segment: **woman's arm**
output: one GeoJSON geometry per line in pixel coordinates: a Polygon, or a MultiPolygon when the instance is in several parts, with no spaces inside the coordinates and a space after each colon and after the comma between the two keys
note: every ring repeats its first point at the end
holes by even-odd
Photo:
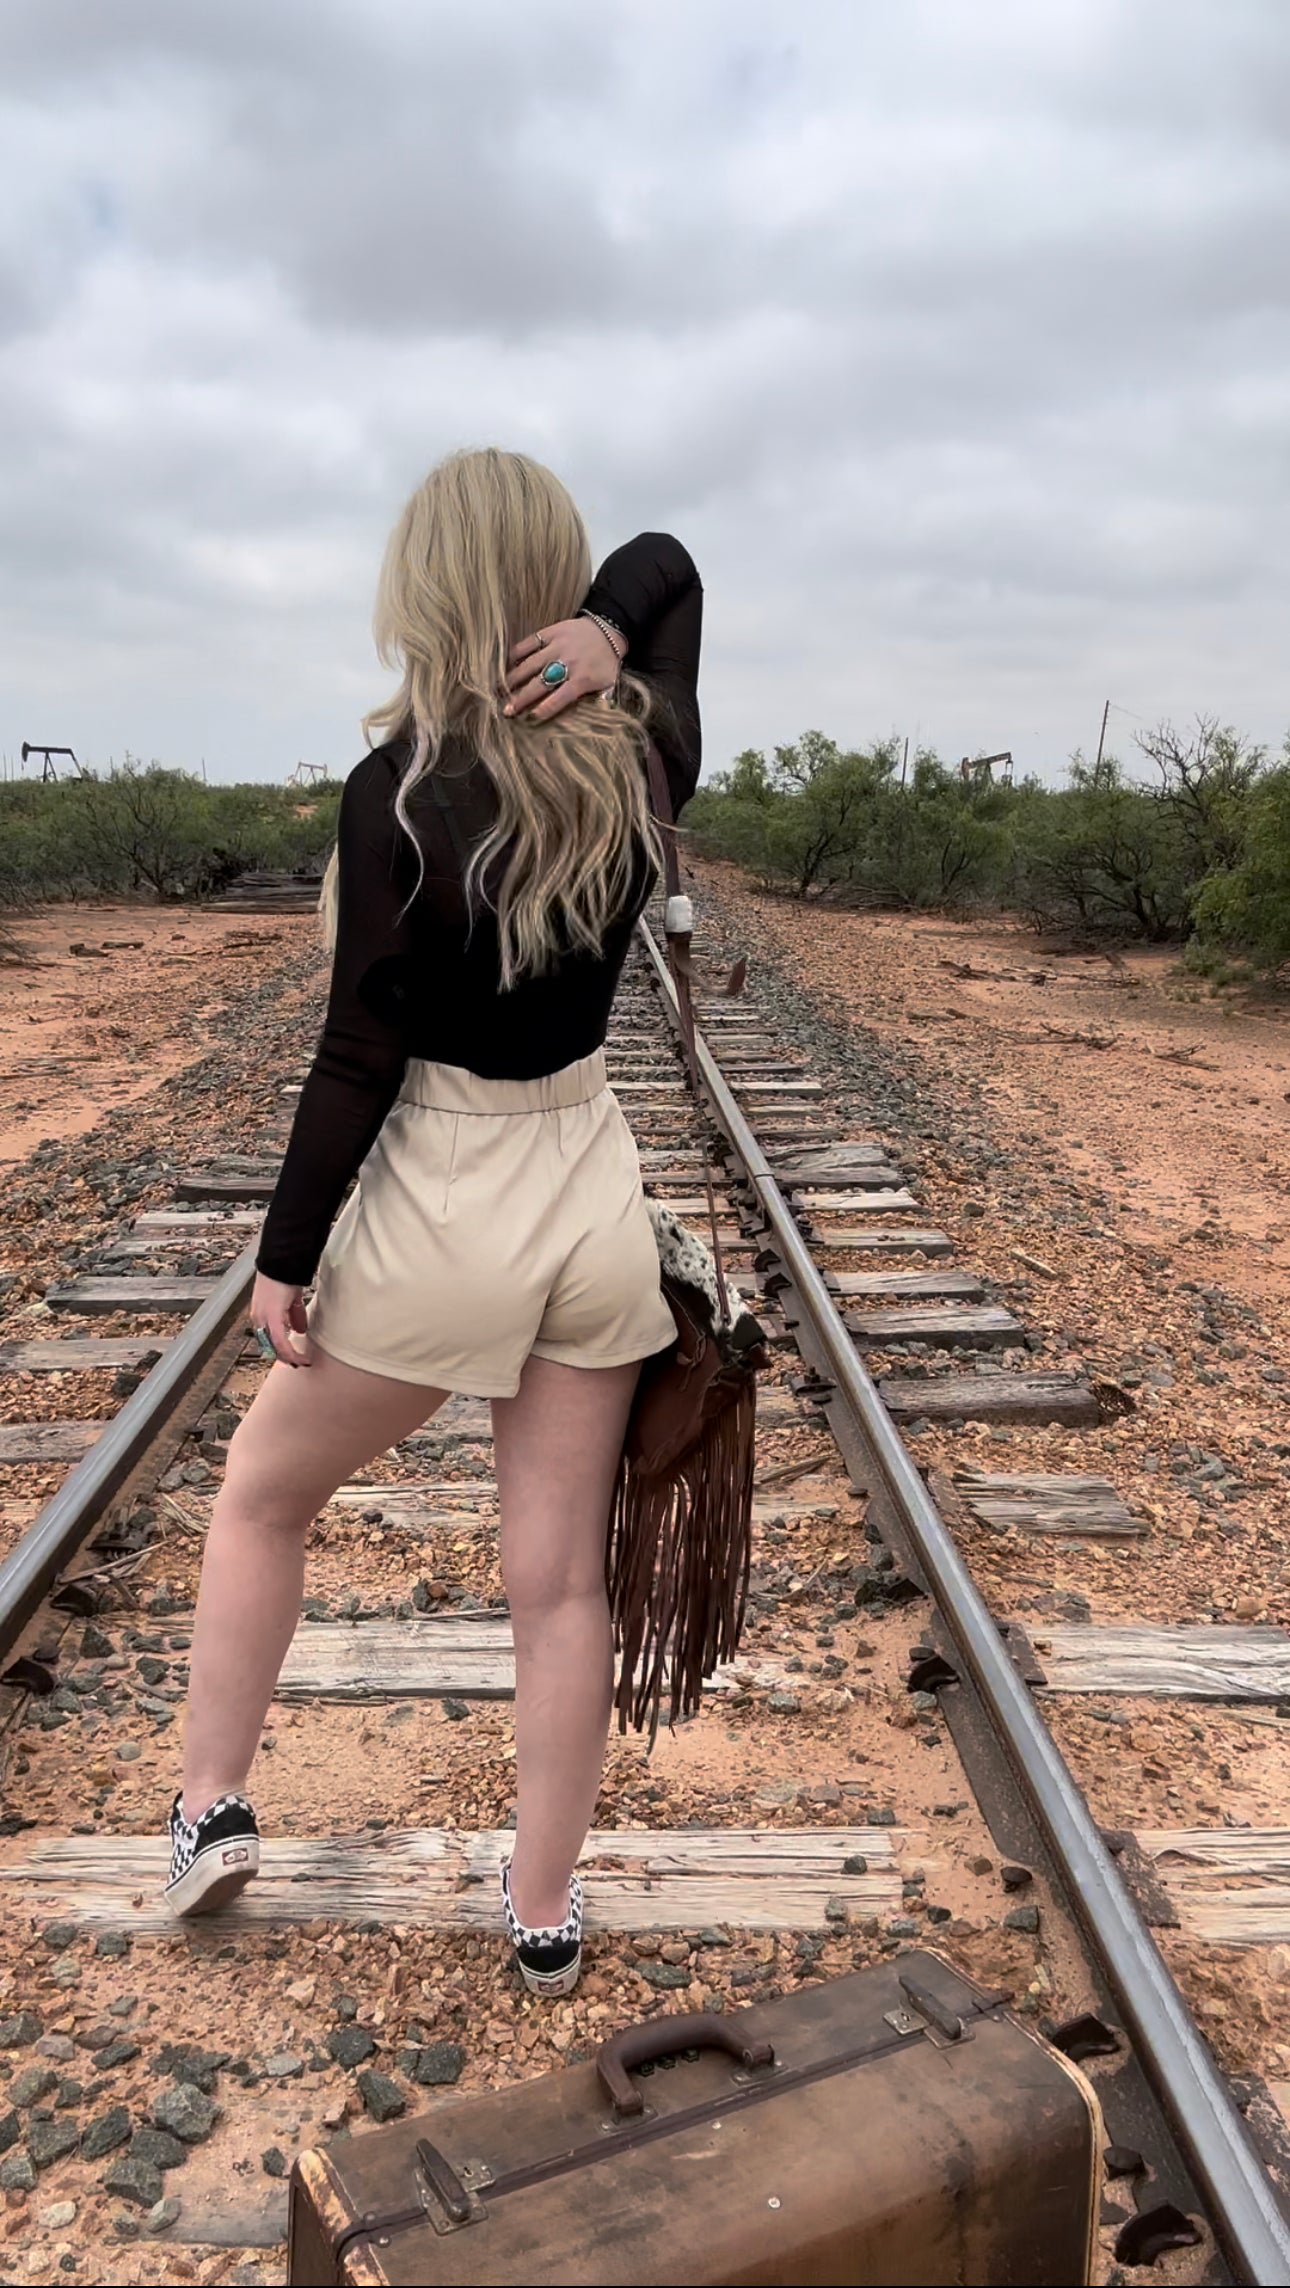
{"type": "Polygon", "coordinates": [[[649,684],[659,703],[650,726],[665,763],[675,813],[691,797],[697,785],[701,761],[701,733],[697,692],[702,626],[703,591],[697,568],[685,547],[671,535],[645,532],[612,553],[601,566],[585,601],[585,609],[609,620],[622,630],[627,642],[626,668],[649,684]]]}
{"type": "Polygon", "coordinates": [[[407,1057],[403,1035],[387,1000],[387,1014],[378,1014],[363,998],[364,981],[375,964],[397,963],[409,948],[408,921],[399,917],[415,877],[415,853],[391,812],[393,777],[388,759],[379,749],[358,765],[345,782],[340,807],[337,935],[326,1019],[314,1060],[298,1101],[287,1149],[262,1229],[256,1269],[272,1280],[303,1287],[312,1280],[329,1230],[348,1185],[372,1145],[398,1093],[407,1057]]]}
{"type": "Polygon", "coordinates": [[[702,758],[697,688],[702,622],[702,586],[693,560],[681,544],[668,534],[643,534],[612,553],[600,569],[581,609],[597,618],[577,618],[522,638],[511,653],[508,715],[531,711],[535,721],[550,720],[585,695],[611,688],[617,678],[624,645],[628,670],[648,683],[656,701],[650,727],[665,764],[675,814],[695,791],[702,758]],[[543,667],[558,659],[568,668],[567,679],[551,690],[540,680],[543,667]],[[610,621],[621,633],[614,646],[597,621],[610,621]]]}

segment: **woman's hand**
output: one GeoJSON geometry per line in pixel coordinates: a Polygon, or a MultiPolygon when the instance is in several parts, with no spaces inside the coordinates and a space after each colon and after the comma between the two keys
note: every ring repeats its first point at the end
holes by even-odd
{"type": "Polygon", "coordinates": [[[302,1288],[256,1274],[249,1310],[249,1320],[253,1330],[263,1328],[270,1337],[277,1360],[290,1367],[310,1366],[313,1362],[306,1334],[307,1324],[302,1288]],[[303,1351],[292,1339],[293,1335],[304,1338],[303,1351]]]}
{"type": "Polygon", "coordinates": [[[550,719],[585,695],[610,691],[617,682],[621,664],[619,653],[600,627],[590,618],[580,617],[560,622],[518,642],[511,652],[507,685],[509,696],[504,712],[510,717],[531,710],[535,722],[550,719]],[[558,659],[569,669],[567,679],[553,688],[541,681],[542,670],[558,659]]]}

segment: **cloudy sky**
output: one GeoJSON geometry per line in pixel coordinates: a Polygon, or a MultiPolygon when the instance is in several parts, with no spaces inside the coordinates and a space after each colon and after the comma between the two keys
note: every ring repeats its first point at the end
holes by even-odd
{"type": "Polygon", "coordinates": [[[387,682],[372,653],[369,608],[383,537],[406,492],[445,449],[492,441],[538,453],[571,484],[600,550],[645,525],[675,529],[698,557],[709,599],[703,690],[709,768],[816,726],[847,743],[897,730],[958,755],[1004,747],[1052,778],[1114,699],[1113,743],[1126,751],[1137,719],[1209,709],[1278,745],[1290,720],[1286,646],[1290,400],[1290,4],[1267,0],[528,0],[5,0],[0,28],[0,758],[32,739],[68,743],[97,764],[128,750],[230,777],[280,778],[301,756],[345,770],[361,750],[357,720],[387,682]]]}

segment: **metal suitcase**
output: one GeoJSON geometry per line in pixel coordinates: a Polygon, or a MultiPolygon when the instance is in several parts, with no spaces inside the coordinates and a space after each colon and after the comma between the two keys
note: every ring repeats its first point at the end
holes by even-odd
{"type": "Polygon", "coordinates": [[[417,2117],[301,2154],[291,2175],[288,2278],[293,2288],[580,2284],[795,2284],[795,2288],[955,2283],[1071,2288],[1089,2282],[1100,2190],[1101,2120],[1094,2092],[1077,2070],[935,1955],[918,1952],[727,2016],[654,2018],[614,2038],[594,2061],[434,2107],[417,2117]]]}

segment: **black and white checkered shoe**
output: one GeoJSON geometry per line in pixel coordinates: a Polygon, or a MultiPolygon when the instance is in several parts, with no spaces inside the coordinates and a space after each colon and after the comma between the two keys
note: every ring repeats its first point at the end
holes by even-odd
{"type": "Polygon", "coordinates": [[[220,1797],[191,1824],[184,1818],[181,1793],[175,1797],[168,1820],[172,1850],[170,1872],[163,1896],[180,1917],[211,1912],[229,1904],[259,1871],[260,1839],[255,1813],[248,1798],[231,1792],[220,1797]]]}
{"type": "Polygon", "coordinates": [[[571,1877],[568,1914],[562,1925],[537,1929],[521,1924],[509,1896],[509,1861],[502,1864],[500,1874],[503,1908],[508,1932],[525,1985],[533,1993],[550,1998],[572,1994],[580,1974],[583,1919],[583,1892],[577,1876],[571,1877]]]}

